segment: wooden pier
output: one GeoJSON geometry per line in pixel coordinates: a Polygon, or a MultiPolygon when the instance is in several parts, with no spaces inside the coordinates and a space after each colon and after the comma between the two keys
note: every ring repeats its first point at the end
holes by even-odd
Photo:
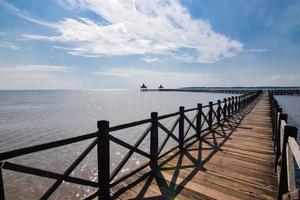
{"type": "Polygon", "coordinates": [[[258,90],[248,89],[183,89],[169,89],[165,88],[161,89],[160,88],[156,89],[146,88],[141,88],[141,91],[146,92],[158,92],[156,91],[163,92],[197,92],[212,93],[216,93],[233,94],[239,94],[250,93],[255,92],[260,90],[256,89],[258,90]]]}
{"type": "Polygon", "coordinates": [[[6,199],[2,174],[4,169],[57,180],[39,199],[44,200],[49,198],[63,182],[67,182],[91,187],[98,189],[85,199],[178,199],[218,199],[222,200],[241,199],[298,199],[299,191],[295,183],[295,173],[294,164],[300,164],[300,152],[296,141],[297,129],[287,124],[287,117],[271,94],[260,90],[238,96],[234,96],[206,105],[198,104],[196,108],[185,109],[182,105],[177,112],[159,116],[157,112],[151,113],[151,118],[111,127],[108,121],[99,121],[97,132],[66,139],[0,153],[0,200],[6,199]],[[12,163],[9,159],[82,141],[93,139],[93,141],[62,174],[32,167],[12,163]],[[91,151],[97,146],[98,181],[69,176],[91,151]],[[148,126],[134,144],[130,144],[118,139],[116,131],[147,124],[148,126]],[[111,172],[110,153],[110,145],[113,142],[129,150],[128,152],[111,172]],[[135,152],[146,159],[145,163],[124,175],[119,173],[135,152]],[[138,147],[150,135],[150,147],[149,152],[138,147]],[[171,127],[166,126],[162,120],[175,119],[171,127]],[[171,138],[175,141],[176,145],[171,146],[166,145],[171,138]],[[159,134],[164,134],[165,138],[161,140],[159,134]]]}
{"type": "Polygon", "coordinates": [[[278,187],[277,182],[277,177],[274,171],[275,157],[273,151],[272,131],[269,98],[267,94],[264,94],[245,108],[243,111],[238,113],[220,126],[215,129],[212,134],[204,132],[200,140],[196,138],[188,144],[184,150],[175,152],[171,155],[160,160],[159,162],[160,166],[156,172],[139,183],[139,177],[144,173],[135,174],[127,183],[123,183],[122,187],[128,187],[119,197],[119,199],[136,199],[140,198],[153,199],[241,199],[276,199],[278,187]],[[130,186],[135,178],[138,182],[136,186],[130,186]]]}
{"type": "Polygon", "coordinates": [[[275,89],[271,87],[259,87],[239,88],[241,87],[233,88],[226,88],[228,87],[220,88],[211,87],[205,88],[183,88],[173,89],[163,88],[153,89],[145,87],[141,87],[140,91],[147,92],[158,92],[156,91],[163,92],[194,92],[215,93],[236,94],[242,94],[252,92],[260,91],[269,92],[275,95],[287,95],[291,96],[292,95],[299,96],[300,94],[300,88],[298,87],[292,87],[290,88],[286,87],[282,87],[282,89],[275,89]]]}

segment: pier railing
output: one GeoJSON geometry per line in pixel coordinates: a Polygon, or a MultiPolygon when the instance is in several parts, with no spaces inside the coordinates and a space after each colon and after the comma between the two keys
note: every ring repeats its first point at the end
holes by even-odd
{"type": "Polygon", "coordinates": [[[300,95],[300,89],[285,89],[277,90],[273,89],[268,91],[270,92],[274,95],[300,95]]]}
{"type": "Polygon", "coordinates": [[[263,90],[263,91],[268,92],[270,92],[275,95],[300,95],[300,90],[297,86],[297,88],[291,88],[275,89],[269,88],[265,87],[267,88],[255,88],[257,89],[251,88],[253,89],[247,88],[242,88],[228,89],[222,88],[224,89],[210,88],[201,88],[197,89],[187,88],[169,89],[165,88],[152,89],[146,88],[141,88],[140,90],[145,92],[149,92],[154,91],[154,92],[158,91],[167,92],[198,92],[213,93],[217,93],[236,94],[244,94],[251,93],[263,90]]]}
{"type": "Polygon", "coordinates": [[[234,94],[245,94],[257,92],[261,91],[262,90],[240,89],[179,89],[172,89],[160,88],[156,89],[144,88],[139,89],[144,92],[153,92],[159,91],[168,92],[196,92],[213,93],[217,93],[234,94]]]}
{"type": "Polygon", "coordinates": [[[288,115],[283,113],[282,109],[279,105],[276,99],[274,98],[272,93],[268,93],[270,94],[271,108],[271,114],[273,130],[273,134],[275,158],[275,172],[277,172],[278,178],[279,187],[278,192],[278,199],[298,199],[299,195],[299,188],[297,188],[295,180],[295,166],[300,168],[300,151],[299,147],[297,143],[297,127],[292,126],[287,123],[288,115]]]}
{"type": "Polygon", "coordinates": [[[2,174],[2,170],[10,170],[52,179],[57,181],[42,195],[41,200],[48,199],[63,182],[67,182],[92,187],[97,189],[97,191],[85,199],[92,199],[97,198],[107,200],[111,198],[111,193],[110,189],[129,178],[134,174],[150,166],[149,174],[159,167],[159,160],[176,149],[183,149],[186,143],[193,138],[197,137],[201,139],[201,134],[205,131],[212,130],[217,127],[222,123],[232,117],[232,115],[242,109],[259,95],[262,91],[257,91],[252,93],[248,93],[238,96],[229,97],[215,103],[211,102],[207,105],[198,104],[196,108],[185,109],[182,105],[177,112],[159,116],[157,112],[151,112],[151,118],[120,125],[110,127],[108,121],[98,121],[98,131],[84,135],[42,144],[0,153],[0,199],[5,200],[4,182],[2,174]],[[22,165],[13,163],[9,160],[13,158],[37,152],[62,146],[87,140],[93,139],[92,143],[84,150],[62,174],[37,168],[22,165]],[[72,172],[91,151],[95,146],[97,149],[97,155],[98,177],[98,181],[94,181],[70,176],[72,172]],[[141,125],[148,125],[137,141],[132,145],[120,139],[111,133],[141,125]],[[112,172],[110,172],[111,163],[110,158],[111,143],[115,143],[129,150],[112,172]],[[145,158],[146,162],[129,173],[120,175],[122,169],[135,152],[145,158]],[[146,139],[150,133],[150,149],[148,153],[140,148],[141,143],[146,139]],[[163,123],[163,119],[172,119],[176,118],[169,130],[163,123]],[[167,143],[170,138],[176,141],[176,145],[172,147],[167,147],[167,143]],[[165,133],[165,137],[161,142],[158,135],[165,133]],[[194,112],[192,118],[189,116],[194,112]]]}

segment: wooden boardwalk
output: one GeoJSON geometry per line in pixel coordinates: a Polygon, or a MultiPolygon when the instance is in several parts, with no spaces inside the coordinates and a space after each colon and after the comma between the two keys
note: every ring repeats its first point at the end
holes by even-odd
{"type": "Polygon", "coordinates": [[[112,190],[114,199],[220,199],[224,200],[245,199],[276,199],[278,185],[277,184],[277,177],[274,171],[274,160],[271,123],[269,98],[267,94],[263,94],[244,109],[235,115],[212,132],[202,133],[201,137],[190,142],[183,151],[178,151],[160,161],[160,168],[149,176],[145,176],[143,171],[136,174],[128,180],[116,186],[112,190]]]}

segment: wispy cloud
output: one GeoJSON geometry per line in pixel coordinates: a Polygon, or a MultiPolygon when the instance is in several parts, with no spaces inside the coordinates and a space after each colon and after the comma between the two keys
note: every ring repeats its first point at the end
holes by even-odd
{"type": "Polygon", "coordinates": [[[147,63],[151,63],[160,61],[160,59],[156,57],[142,57],[141,59],[147,63]]]}
{"type": "Polygon", "coordinates": [[[46,73],[63,72],[70,72],[75,69],[72,67],[64,66],[46,65],[6,65],[1,67],[0,68],[0,72],[39,72],[46,73]]]}
{"type": "Polygon", "coordinates": [[[0,49],[2,47],[3,48],[7,48],[15,50],[19,49],[19,46],[16,45],[12,43],[8,42],[2,42],[4,43],[0,43],[0,49]]]}
{"type": "Polygon", "coordinates": [[[151,84],[155,86],[161,84],[163,84],[169,87],[196,86],[203,86],[216,85],[220,83],[220,79],[213,74],[209,73],[191,72],[173,72],[167,71],[167,72],[151,70],[140,69],[130,68],[115,68],[102,71],[95,72],[100,76],[106,76],[118,78],[129,79],[127,80],[137,85],[143,82],[151,85],[151,84]]]}
{"type": "Polygon", "coordinates": [[[19,9],[13,5],[2,0],[0,0],[0,5],[1,5],[11,12],[11,13],[20,17],[24,19],[43,26],[47,26],[52,28],[56,28],[56,25],[53,23],[47,22],[43,20],[37,19],[34,18],[29,15],[25,12],[19,9]]]}
{"type": "Polygon", "coordinates": [[[72,47],[67,50],[70,54],[77,55],[94,57],[95,56],[110,56],[143,55],[161,55],[170,56],[185,62],[204,63],[211,63],[227,57],[235,56],[241,52],[243,44],[224,35],[215,32],[208,21],[201,19],[196,19],[192,18],[188,10],[180,4],[179,0],[163,0],[165,1],[154,0],[150,1],[146,0],[114,0],[110,1],[86,0],[60,0],[69,4],[71,8],[77,9],[85,9],[94,12],[106,21],[104,22],[95,21],[87,18],[67,18],[54,24],[38,20],[32,19],[16,8],[6,4],[12,10],[19,16],[35,23],[48,26],[54,28],[59,34],[54,36],[38,35],[23,35],[26,39],[37,40],[44,40],[65,42],[72,47]]]}

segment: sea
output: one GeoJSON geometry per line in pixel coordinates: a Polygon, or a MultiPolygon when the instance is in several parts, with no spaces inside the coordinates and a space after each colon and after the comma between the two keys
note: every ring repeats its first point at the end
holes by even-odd
{"type": "MultiPolygon", "coordinates": [[[[24,90],[18,91],[0,91],[0,152],[3,152],[48,142],[64,139],[97,131],[97,120],[108,120],[111,127],[117,125],[150,118],[151,112],[156,112],[161,115],[175,112],[179,110],[179,106],[183,106],[187,109],[196,107],[199,102],[206,106],[209,101],[216,101],[233,95],[231,94],[179,92],[164,92],[160,91],[144,92],[137,90],[24,90]]],[[[93,140],[85,141],[11,159],[9,161],[15,163],[51,171],[61,173],[69,166],[93,140]]],[[[6,198],[18,200],[38,199],[55,181],[53,180],[24,174],[7,170],[3,170],[6,198]]],[[[92,188],[63,182],[50,199],[82,199],[96,191],[92,188]]],[[[96,154],[95,149],[87,156],[71,174],[71,176],[97,181],[97,169],[96,154]]],[[[276,96],[283,109],[289,116],[288,122],[300,128],[300,97],[290,96],[276,96]]],[[[139,126],[111,133],[116,137],[132,145],[141,135],[148,125],[139,126]]],[[[111,144],[111,171],[123,159],[128,150],[116,144],[111,144]]],[[[132,169],[141,165],[145,161],[143,157],[137,154],[133,154],[118,176],[128,173],[132,169]]],[[[149,151],[149,144],[150,138],[147,136],[139,148],[145,151],[149,151]]],[[[175,117],[163,122],[166,127],[170,128],[176,119],[175,117]]],[[[168,145],[172,146],[172,142],[168,145]]]]}

